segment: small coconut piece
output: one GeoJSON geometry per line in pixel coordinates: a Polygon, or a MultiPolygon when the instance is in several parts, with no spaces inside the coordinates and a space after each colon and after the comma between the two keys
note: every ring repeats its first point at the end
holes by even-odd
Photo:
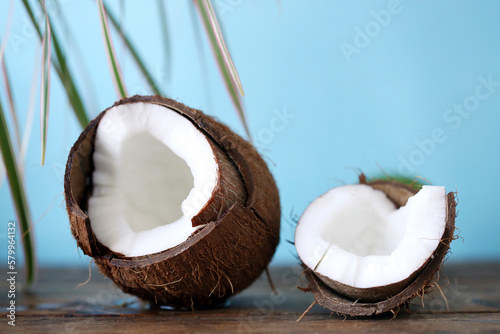
{"type": "Polygon", "coordinates": [[[422,294],[440,268],[454,234],[455,212],[456,205],[453,192],[446,195],[444,187],[424,186],[419,191],[400,182],[379,180],[367,183],[363,175],[360,184],[343,186],[332,189],[312,202],[304,212],[298,223],[295,235],[295,243],[298,254],[306,269],[305,274],[312,292],[318,304],[337,313],[354,316],[369,316],[390,311],[394,314],[413,297],[422,294]]]}
{"type": "Polygon", "coordinates": [[[70,152],[65,173],[65,197],[72,232],[83,252],[94,259],[100,270],[126,292],[153,303],[178,308],[198,308],[219,306],[229,297],[250,285],[267,266],[279,241],[280,217],[279,195],[274,180],[265,163],[252,145],[212,118],[173,100],[157,96],[135,96],[120,101],[97,116],[82,133],[70,152]]]}

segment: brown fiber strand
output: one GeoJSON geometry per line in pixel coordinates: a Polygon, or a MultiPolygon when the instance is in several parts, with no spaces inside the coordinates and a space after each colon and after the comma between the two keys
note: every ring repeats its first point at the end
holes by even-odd
{"type": "Polygon", "coordinates": [[[81,283],[78,284],[77,289],[85,285],[90,282],[91,278],[91,267],[93,260],[92,258],[89,263],[89,274],[88,278],[85,282],[81,283]]]}
{"type": "Polygon", "coordinates": [[[273,294],[277,294],[278,293],[276,289],[271,276],[269,271],[269,267],[268,266],[265,270],[265,271],[267,278],[269,284],[272,292],[273,294]]]}
{"type": "Polygon", "coordinates": [[[432,185],[432,182],[426,178],[420,176],[416,176],[416,180],[417,178],[425,181],[430,185],[432,185]]]}
{"type": "Polygon", "coordinates": [[[435,282],[431,283],[431,284],[436,286],[440,292],[440,293],[444,300],[446,305],[447,310],[449,310],[449,305],[447,299],[438,283],[436,282],[435,282]]]}
{"type": "Polygon", "coordinates": [[[312,308],[316,303],[317,305],[317,303],[315,300],[302,314],[296,321],[296,322],[300,322],[304,317],[312,308]]]}

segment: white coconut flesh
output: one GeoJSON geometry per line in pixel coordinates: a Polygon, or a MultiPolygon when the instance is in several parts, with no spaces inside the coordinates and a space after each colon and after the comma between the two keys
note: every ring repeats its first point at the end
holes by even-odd
{"type": "Polygon", "coordinates": [[[445,189],[439,186],[424,186],[417,194],[410,198],[405,206],[397,209],[384,193],[367,185],[360,184],[343,186],[334,188],[315,200],[307,207],[299,221],[295,235],[295,243],[298,254],[305,265],[325,277],[324,282],[329,285],[327,278],[355,288],[368,288],[387,285],[404,280],[421,267],[432,255],[438,246],[445,229],[446,208],[445,189]]]}
{"type": "Polygon", "coordinates": [[[105,114],[97,127],[93,157],[95,168],[93,175],[93,191],[88,203],[88,214],[94,234],[101,243],[113,251],[130,257],[147,255],[171,248],[183,242],[197,229],[192,226],[191,220],[203,207],[209,199],[218,181],[217,166],[213,151],[206,137],[188,120],[171,109],[151,103],[130,103],[111,108],[105,114]]]}

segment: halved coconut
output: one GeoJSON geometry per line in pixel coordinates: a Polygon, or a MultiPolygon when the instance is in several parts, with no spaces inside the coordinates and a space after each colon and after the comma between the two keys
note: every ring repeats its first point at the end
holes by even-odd
{"type": "Polygon", "coordinates": [[[231,295],[242,290],[258,277],[268,264],[279,241],[280,210],[278,191],[265,163],[251,145],[212,118],[172,100],[160,97],[135,96],[118,102],[98,116],[83,132],[69,154],[65,176],[65,194],[72,232],[86,255],[92,256],[102,272],[113,279],[123,290],[155,303],[190,308],[218,305],[231,295]]]}
{"type": "Polygon", "coordinates": [[[371,183],[343,186],[332,189],[312,202],[304,212],[298,223],[295,234],[295,243],[298,255],[308,269],[306,275],[318,304],[340,313],[354,315],[372,315],[394,310],[424,289],[438,269],[453,237],[455,213],[455,201],[452,193],[446,195],[444,187],[434,186],[424,186],[418,192],[412,188],[396,182],[378,181],[371,183]]]}

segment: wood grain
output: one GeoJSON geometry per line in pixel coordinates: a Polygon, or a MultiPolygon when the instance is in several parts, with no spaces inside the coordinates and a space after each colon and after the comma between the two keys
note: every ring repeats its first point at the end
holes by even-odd
{"type": "Polygon", "coordinates": [[[181,333],[205,332],[210,333],[316,333],[332,331],[339,332],[409,332],[426,333],[449,332],[500,332],[500,263],[470,263],[454,264],[445,264],[439,283],[442,293],[446,297],[448,306],[437,288],[422,299],[414,299],[410,306],[410,313],[403,309],[393,321],[391,314],[368,318],[343,318],[315,304],[301,322],[295,322],[314,300],[311,294],[302,292],[296,286],[307,287],[298,265],[288,268],[271,268],[271,274],[278,293],[273,294],[264,275],[248,289],[236,296],[223,308],[198,311],[178,311],[152,308],[134,298],[124,294],[93,267],[91,281],[82,287],[77,286],[88,279],[88,270],[80,268],[76,269],[60,268],[55,269],[45,268],[40,270],[38,282],[31,293],[18,292],[16,296],[16,328],[8,327],[5,308],[8,302],[6,280],[2,279],[0,302],[2,306],[2,322],[0,326],[0,333],[181,333]]]}

